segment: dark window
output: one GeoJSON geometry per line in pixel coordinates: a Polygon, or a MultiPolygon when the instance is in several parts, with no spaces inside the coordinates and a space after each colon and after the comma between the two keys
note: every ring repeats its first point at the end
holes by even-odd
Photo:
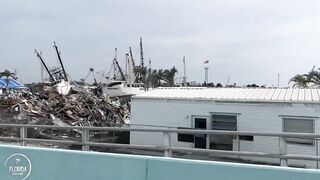
{"type": "MultiPolygon", "coordinates": [[[[178,141],[185,142],[189,142],[193,143],[194,141],[194,135],[192,134],[182,134],[178,133],[178,141]]],[[[176,129],[193,129],[191,128],[187,128],[179,127],[176,129]]]]}
{"type": "Polygon", "coordinates": [[[253,141],[254,140],[254,136],[248,136],[240,135],[239,138],[240,140],[249,141],[253,141]]]}
{"type": "Polygon", "coordinates": [[[237,116],[229,115],[212,115],[212,129],[215,130],[225,130],[236,131],[237,129],[237,116]]]}

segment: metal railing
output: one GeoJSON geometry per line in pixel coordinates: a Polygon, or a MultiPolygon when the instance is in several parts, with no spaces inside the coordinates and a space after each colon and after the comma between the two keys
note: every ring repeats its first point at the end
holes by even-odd
{"type": "Polygon", "coordinates": [[[319,152],[319,145],[320,133],[277,133],[261,132],[239,131],[203,130],[189,129],[178,129],[156,128],[140,128],[118,127],[102,127],[70,126],[33,125],[19,124],[0,124],[0,128],[20,128],[20,137],[8,137],[0,136],[0,140],[19,141],[21,146],[27,146],[27,142],[30,142],[60,144],[71,145],[80,145],[83,151],[89,151],[91,146],[96,147],[123,148],[145,150],[156,150],[164,152],[164,157],[172,157],[172,152],[183,152],[201,154],[209,154],[230,155],[254,157],[275,158],[280,159],[280,166],[288,166],[288,159],[317,161],[317,168],[319,168],[319,163],[320,159],[319,152]],[[246,136],[256,136],[275,137],[279,137],[279,153],[252,152],[244,151],[231,151],[225,150],[203,149],[193,148],[173,147],[171,144],[171,138],[170,134],[174,134],[184,134],[197,135],[201,134],[212,135],[234,135],[238,137],[237,139],[239,142],[239,136],[243,135],[246,136]],[[125,131],[134,132],[153,132],[163,133],[164,146],[141,145],[112,143],[90,142],[90,131],[116,131],[121,132],[125,131]],[[67,140],[58,140],[46,139],[28,138],[27,133],[28,128],[54,129],[67,130],[79,130],[81,133],[81,141],[67,140]],[[313,139],[315,143],[316,154],[315,156],[294,154],[287,154],[287,145],[286,138],[298,138],[313,139]]]}

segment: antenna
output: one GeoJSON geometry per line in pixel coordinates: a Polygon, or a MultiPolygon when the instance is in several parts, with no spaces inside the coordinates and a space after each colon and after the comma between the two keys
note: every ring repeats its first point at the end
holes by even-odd
{"type": "Polygon", "coordinates": [[[226,86],[228,86],[230,78],[230,76],[229,74],[227,81],[226,86]]]}

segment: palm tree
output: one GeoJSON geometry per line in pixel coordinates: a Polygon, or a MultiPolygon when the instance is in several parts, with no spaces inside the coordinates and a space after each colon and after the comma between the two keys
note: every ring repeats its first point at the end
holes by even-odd
{"type": "Polygon", "coordinates": [[[6,85],[8,87],[10,80],[11,79],[12,79],[16,80],[17,78],[15,73],[11,73],[9,70],[5,70],[2,72],[0,72],[0,78],[3,77],[5,77],[6,85]]]}
{"type": "Polygon", "coordinates": [[[311,71],[306,74],[298,74],[292,78],[290,79],[289,83],[292,82],[294,83],[293,87],[299,87],[306,88],[312,86],[320,86],[320,73],[319,71],[320,69],[315,70],[315,66],[314,66],[311,71]]]}
{"type": "Polygon", "coordinates": [[[289,83],[292,82],[294,83],[293,87],[297,87],[306,88],[308,87],[308,83],[310,82],[308,76],[308,74],[304,74],[302,75],[298,74],[296,75],[292,78],[290,79],[289,83]]]}

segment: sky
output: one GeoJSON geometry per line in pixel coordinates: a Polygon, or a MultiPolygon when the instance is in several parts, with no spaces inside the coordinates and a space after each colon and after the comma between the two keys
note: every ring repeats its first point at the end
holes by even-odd
{"type": "Polygon", "coordinates": [[[320,1],[316,0],[216,0],[127,0],[57,0],[53,1],[33,0],[0,0],[0,71],[7,69],[12,71],[17,70],[20,81],[24,83],[41,81],[39,61],[34,53],[34,49],[41,50],[44,59],[49,66],[57,66],[57,58],[53,47],[53,40],[57,43],[67,72],[73,79],[78,80],[86,76],[91,66],[97,71],[109,72],[114,54],[114,48],[118,48],[118,59],[122,65],[129,46],[132,46],[135,60],[139,61],[139,37],[143,38],[144,54],[146,61],[151,58],[153,69],[168,68],[175,66],[178,70],[177,78],[183,77],[183,56],[186,56],[186,65],[187,81],[204,82],[204,61],[209,60],[209,82],[226,84],[229,76],[229,84],[237,83],[239,85],[254,84],[272,86],[277,86],[278,72],[280,76],[280,86],[288,86],[289,79],[297,74],[306,73],[311,70],[314,65],[320,68],[320,1]]]}

